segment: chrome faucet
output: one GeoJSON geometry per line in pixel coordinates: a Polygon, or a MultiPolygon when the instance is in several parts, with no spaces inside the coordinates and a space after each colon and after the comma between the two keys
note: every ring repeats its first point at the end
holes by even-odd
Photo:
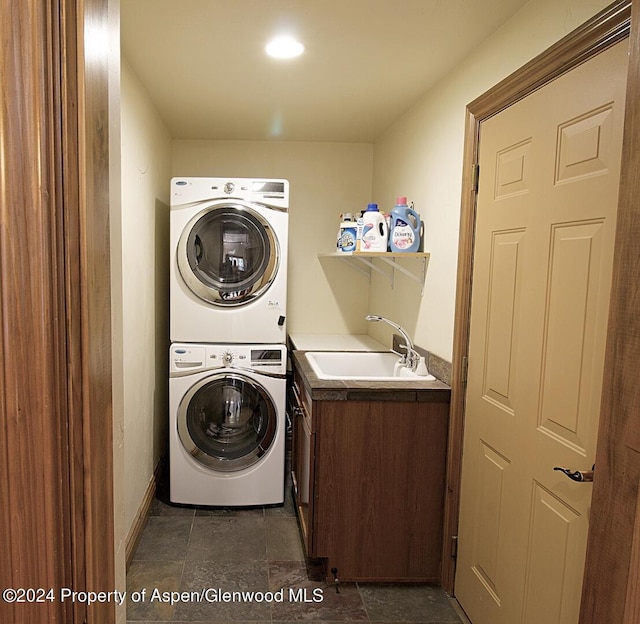
{"type": "Polygon", "coordinates": [[[420,360],[420,355],[415,351],[414,346],[408,334],[401,326],[387,318],[377,315],[368,315],[364,318],[368,321],[375,322],[383,321],[388,324],[399,332],[402,336],[406,344],[400,346],[406,349],[406,354],[397,354],[401,356],[400,364],[414,371],[420,360]]]}

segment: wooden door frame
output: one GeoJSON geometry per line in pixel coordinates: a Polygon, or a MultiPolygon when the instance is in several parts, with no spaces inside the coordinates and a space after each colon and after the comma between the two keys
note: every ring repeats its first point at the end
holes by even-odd
{"type": "Polygon", "coordinates": [[[7,0],[0,5],[0,28],[4,44],[0,57],[4,102],[0,117],[0,172],[3,182],[0,192],[0,370],[0,544],[0,587],[51,588],[42,602],[0,600],[1,622],[93,623],[108,624],[115,621],[114,601],[89,606],[86,601],[61,600],[61,590],[106,591],[115,589],[110,315],[108,49],[83,47],[106,39],[99,35],[108,32],[108,0],[7,0]]]}
{"type": "Polygon", "coordinates": [[[603,391],[590,524],[580,618],[581,624],[600,624],[604,622],[634,624],[640,620],[640,422],[640,387],[638,383],[638,364],[640,357],[640,209],[638,201],[640,190],[640,19],[640,2],[634,2],[633,6],[622,164],[610,311],[605,360],[607,379],[603,391]]]}
{"type": "Polygon", "coordinates": [[[460,230],[452,371],[450,425],[447,467],[447,483],[444,530],[442,584],[447,593],[454,594],[456,537],[459,517],[461,470],[465,411],[466,371],[469,343],[470,309],[473,268],[473,247],[476,211],[476,193],[475,184],[481,123],[563,74],[629,35],[631,18],[631,0],[618,0],[475,100],[467,106],[463,166],[460,230]]]}

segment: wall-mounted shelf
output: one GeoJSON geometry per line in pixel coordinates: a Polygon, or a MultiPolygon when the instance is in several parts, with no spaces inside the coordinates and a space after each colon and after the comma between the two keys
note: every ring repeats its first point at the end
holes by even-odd
{"type": "Polygon", "coordinates": [[[393,288],[396,270],[420,284],[422,295],[430,253],[424,252],[354,252],[350,253],[340,252],[318,254],[319,258],[329,257],[341,259],[358,272],[370,278],[372,270],[385,277],[393,288]],[[411,271],[396,262],[400,259],[414,259],[419,262],[421,269],[417,272],[411,271]],[[392,267],[391,274],[385,271],[373,261],[380,261],[384,264],[392,267]]]}

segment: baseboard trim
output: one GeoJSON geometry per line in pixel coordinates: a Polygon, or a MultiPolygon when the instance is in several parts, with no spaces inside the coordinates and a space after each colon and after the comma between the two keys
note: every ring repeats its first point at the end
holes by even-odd
{"type": "Polygon", "coordinates": [[[159,479],[162,472],[163,458],[161,458],[157,465],[149,482],[134,521],[127,535],[125,544],[126,562],[126,568],[128,570],[134,554],[144,530],[156,492],[159,479]]]}

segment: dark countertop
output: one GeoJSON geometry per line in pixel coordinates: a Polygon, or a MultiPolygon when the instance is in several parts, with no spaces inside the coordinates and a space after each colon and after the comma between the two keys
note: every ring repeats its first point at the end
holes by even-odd
{"type": "Polygon", "coordinates": [[[413,401],[446,403],[450,402],[450,387],[439,380],[425,381],[407,381],[406,383],[391,381],[326,380],[318,378],[308,361],[304,351],[294,350],[291,354],[294,366],[299,372],[306,389],[312,400],[364,400],[387,401],[413,401]]]}

